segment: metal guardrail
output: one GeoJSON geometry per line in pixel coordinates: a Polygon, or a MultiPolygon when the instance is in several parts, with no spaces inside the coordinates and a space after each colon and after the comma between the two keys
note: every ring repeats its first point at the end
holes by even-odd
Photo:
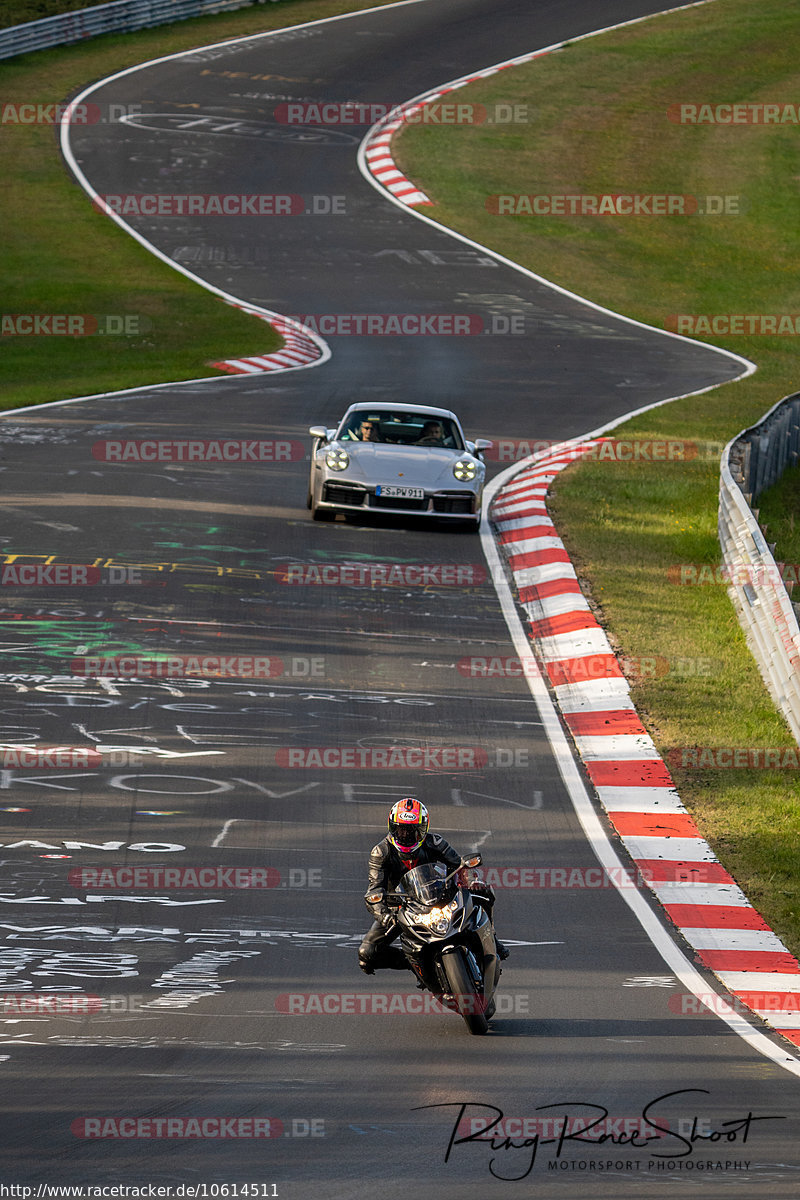
{"type": "Polygon", "coordinates": [[[725,447],[721,459],[718,528],[723,565],[728,571],[728,590],[753,655],[772,698],[787,721],[796,740],[800,743],[800,625],[779,565],[774,558],[751,507],[761,493],[777,481],[788,466],[796,465],[800,456],[800,392],[782,399],[755,425],[741,432],[725,447]]]}
{"type": "Polygon", "coordinates": [[[34,21],[0,30],[0,60],[36,51],[73,43],[92,37],[113,32],[130,32],[193,17],[235,10],[258,3],[275,3],[281,0],[114,0],[112,2],[34,21]]]}

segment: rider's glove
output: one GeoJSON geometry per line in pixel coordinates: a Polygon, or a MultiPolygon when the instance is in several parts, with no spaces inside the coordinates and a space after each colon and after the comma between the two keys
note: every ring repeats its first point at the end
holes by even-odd
{"type": "Polygon", "coordinates": [[[396,922],[394,914],[389,910],[383,910],[378,913],[378,920],[385,930],[389,930],[394,926],[396,922]]]}
{"type": "Polygon", "coordinates": [[[475,894],[485,897],[493,905],[496,898],[494,890],[492,886],[484,881],[476,879],[469,886],[470,891],[475,894]]]}

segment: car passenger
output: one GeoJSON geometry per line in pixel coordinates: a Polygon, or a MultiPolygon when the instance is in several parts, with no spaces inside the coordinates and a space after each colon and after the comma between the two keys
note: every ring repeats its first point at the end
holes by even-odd
{"type": "Polygon", "coordinates": [[[380,439],[378,433],[378,422],[367,418],[356,422],[343,436],[342,440],[353,440],[378,442],[380,439]]]}

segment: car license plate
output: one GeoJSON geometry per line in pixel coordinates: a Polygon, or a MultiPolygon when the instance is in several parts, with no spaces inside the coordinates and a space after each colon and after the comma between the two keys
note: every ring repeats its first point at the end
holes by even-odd
{"type": "Polygon", "coordinates": [[[388,498],[407,499],[424,499],[424,490],[420,488],[392,485],[376,485],[376,495],[388,498]]]}

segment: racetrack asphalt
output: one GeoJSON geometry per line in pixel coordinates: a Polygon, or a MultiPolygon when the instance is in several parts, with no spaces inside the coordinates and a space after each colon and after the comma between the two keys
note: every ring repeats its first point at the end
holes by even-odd
{"type": "Polygon", "coordinates": [[[428,1188],[469,1200],[520,1195],[615,1197],[797,1195],[797,1078],[756,1054],[711,1014],[695,1012],[616,890],[595,885],[597,862],[583,835],[523,679],[471,675],[464,660],[514,654],[477,537],[406,521],[316,524],[305,507],[310,424],[333,424],[349,401],[371,397],[454,407],[470,436],[558,439],[583,433],[638,407],[735,377],[742,367],[716,352],[625,323],[555,292],[389,204],[358,172],[355,152],[367,126],[301,141],[275,120],[274,107],[292,98],[393,103],[491,63],[662,7],[638,2],[429,0],[180,56],[100,85],[91,101],[141,108],[128,123],[72,128],[72,151],[100,195],[295,195],[345,199],[337,215],[130,218],[131,225],[170,259],[245,302],[288,314],[522,314],[525,336],[328,337],[330,362],[294,373],[198,380],[8,415],[0,428],[6,519],[2,561],[129,566],[142,581],[17,589],[5,596],[3,706],[8,742],[111,747],[101,767],[1,772],[3,986],[12,994],[78,992],[106,998],[101,1013],[0,1015],[4,1074],[16,1108],[5,1117],[0,1172],[8,1181],[59,1184],[269,1184],[290,1200],[404,1196],[428,1188]],[[455,1016],[381,1011],[372,993],[417,997],[407,975],[361,976],[354,953],[368,920],[362,901],[367,852],[383,834],[389,804],[408,792],[421,795],[439,832],[465,852],[476,847],[499,876],[497,930],[514,947],[501,981],[502,1006],[487,1038],[471,1038],[455,1016]],[[76,658],[167,654],[279,658],[272,677],[103,681],[73,674],[76,658]],[[98,443],[192,438],[299,443],[286,458],[260,464],[108,462],[98,443]],[[86,890],[71,871],[141,867],[274,869],[273,887],[134,887],[86,890]],[[336,585],[287,582],[289,565],[336,566],[346,562],[462,568],[461,584],[336,585]],[[385,750],[389,745],[429,751],[428,769],[286,767],[287,750],[308,747],[385,750]],[[153,1120],[271,1120],[274,1137],[155,1137],[153,1120]],[[501,1114],[514,1145],[456,1142],[452,1129],[464,1103],[464,1118],[501,1114]],[[601,1144],[541,1142],[607,1110],[601,1144]],[[440,752],[456,745],[466,753],[454,770],[440,752]]]}

